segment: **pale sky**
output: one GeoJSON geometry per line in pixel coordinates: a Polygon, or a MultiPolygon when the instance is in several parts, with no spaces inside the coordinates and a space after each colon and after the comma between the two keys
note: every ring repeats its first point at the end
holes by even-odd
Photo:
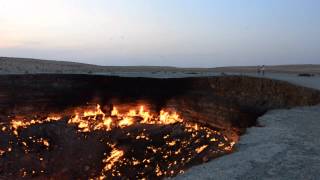
{"type": "Polygon", "coordinates": [[[314,0],[111,0],[0,0],[0,56],[22,57],[74,61],[102,65],[146,65],[208,67],[236,65],[278,64],[320,64],[320,0],[314,0]]]}

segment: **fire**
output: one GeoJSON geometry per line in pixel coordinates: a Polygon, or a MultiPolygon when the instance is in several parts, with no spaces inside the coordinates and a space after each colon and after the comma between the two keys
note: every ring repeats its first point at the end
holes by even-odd
{"type": "MultiPolygon", "coordinates": [[[[122,128],[133,125],[135,123],[134,119],[142,119],[137,123],[146,124],[158,124],[167,125],[172,124],[183,121],[176,112],[172,112],[163,110],[159,111],[159,115],[153,114],[150,112],[145,110],[145,106],[141,106],[138,108],[129,110],[125,113],[120,113],[116,107],[113,108],[110,114],[112,116],[107,116],[102,110],[100,105],[98,103],[94,109],[86,110],[82,112],[76,112],[68,121],[69,124],[76,124],[81,132],[88,132],[96,130],[105,130],[110,131],[114,127],[118,127],[122,128]]],[[[34,119],[30,121],[24,120],[15,120],[15,119],[11,121],[11,126],[15,135],[18,135],[18,128],[25,128],[31,125],[60,120],[62,116],[49,116],[45,119],[34,119]]],[[[2,128],[5,129],[5,127],[2,128]]]]}
{"type": "Polygon", "coordinates": [[[174,146],[176,143],[176,141],[170,141],[172,142],[168,142],[167,145],[172,146],[174,146]]]}
{"type": "Polygon", "coordinates": [[[101,173],[101,175],[95,180],[102,180],[107,179],[106,175],[104,174],[111,170],[113,175],[122,175],[119,172],[112,170],[115,163],[119,163],[119,159],[124,155],[124,151],[121,150],[114,147],[116,145],[112,145],[112,147],[113,149],[108,157],[109,158],[104,159],[103,162],[105,165],[101,173]]]}
{"type": "Polygon", "coordinates": [[[42,140],[43,144],[48,147],[49,147],[50,144],[49,144],[48,140],[44,140],[46,139],[42,140]]]}
{"type": "MultiPolygon", "coordinates": [[[[103,165],[100,174],[92,179],[108,179],[114,177],[120,177],[127,174],[126,169],[131,169],[130,173],[134,172],[138,172],[134,178],[141,179],[150,177],[160,177],[173,176],[183,172],[197,157],[203,157],[207,153],[212,153],[215,155],[221,153],[227,153],[233,150],[235,142],[231,142],[219,132],[204,126],[186,121],[175,111],[171,109],[163,109],[158,112],[155,112],[142,105],[123,110],[123,107],[115,106],[108,111],[103,110],[99,104],[93,107],[72,111],[72,115],[67,116],[67,126],[72,126],[78,134],[86,135],[91,132],[97,131],[105,133],[107,141],[100,141],[105,143],[108,147],[101,162],[103,165]],[[111,141],[108,136],[114,132],[118,132],[117,137],[121,135],[122,143],[126,142],[130,143],[123,146],[117,141],[111,141]],[[129,148],[137,144],[137,149],[129,148]],[[150,173],[154,176],[148,176],[145,172],[150,173]],[[146,128],[151,126],[151,130],[146,128]]],[[[2,131],[11,130],[14,135],[19,137],[19,129],[34,125],[62,120],[63,115],[59,116],[54,115],[46,118],[29,120],[16,118],[11,120],[10,125],[1,127],[2,131]]],[[[47,138],[36,138],[30,137],[30,141],[23,140],[22,144],[26,153],[30,153],[27,148],[32,147],[33,143],[37,143],[46,149],[49,150],[55,146],[54,139],[47,138]]],[[[0,149],[0,157],[15,150],[13,149],[0,149]]],[[[45,161],[44,157],[39,157],[40,161],[45,161]]],[[[25,176],[33,173],[28,172],[25,176]]]]}
{"type": "Polygon", "coordinates": [[[197,150],[194,150],[198,153],[202,153],[201,152],[208,147],[208,145],[204,145],[198,148],[195,149],[197,150]]]}
{"type": "Polygon", "coordinates": [[[156,175],[158,176],[162,176],[163,173],[162,172],[158,164],[156,167],[156,175]]]}
{"type": "Polygon", "coordinates": [[[56,116],[49,116],[46,118],[42,120],[40,119],[33,119],[30,121],[24,120],[26,119],[21,120],[17,120],[13,119],[11,122],[11,127],[13,131],[13,132],[17,137],[18,133],[18,129],[21,128],[25,128],[31,125],[37,124],[41,124],[46,122],[57,121],[61,119],[61,118],[62,117],[54,115],[56,116]]]}
{"type": "Polygon", "coordinates": [[[0,149],[0,156],[2,156],[6,151],[0,149]]]}
{"type": "Polygon", "coordinates": [[[111,130],[112,120],[109,116],[108,118],[104,119],[103,120],[103,127],[105,127],[107,131],[111,130]]]}
{"type": "Polygon", "coordinates": [[[120,127],[124,127],[129,126],[133,124],[133,121],[131,117],[124,117],[121,121],[120,120],[118,124],[120,127]]]}
{"type": "Polygon", "coordinates": [[[105,160],[102,162],[106,163],[105,168],[104,166],[104,171],[108,171],[108,170],[112,169],[113,166],[124,154],[125,153],[121,150],[117,149],[113,149],[111,152],[110,156],[105,160]]]}
{"type": "Polygon", "coordinates": [[[113,127],[117,127],[124,128],[132,125],[135,123],[135,119],[141,119],[136,123],[147,124],[159,124],[166,125],[173,124],[179,122],[183,122],[183,121],[176,112],[172,112],[163,110],[159,111],[159,115],[153,114],[149,111],[145,111],[145,107],[141,106],[138,108],[129,109],[127,112],[121,113],[115,105],[111,111],[110,116],[108,116],[101,110],[101,106],[97,105],[94,110],[87,110],[83,112],[75,112],[75,115],[67,122],[70,124],[77,124],[79,131],[84,132],[89,132],[95,130],[105,130],[110,131],[113,127]]]}
{"type": "Polygon", "coordinates": [[[114,116],[118,116],[119,113],[116,107],[115,106],[111,112],[111,115],[114,116]]]}
{"type": "Polygon", "coordinates": [[[163,110],[161,110],[160,113],[160,118],[159,116],[160,124],[172,124],[177,122],[181,122],[183,121],[176,112],[173,112],[171,115],[170,113],[163,110]]]}

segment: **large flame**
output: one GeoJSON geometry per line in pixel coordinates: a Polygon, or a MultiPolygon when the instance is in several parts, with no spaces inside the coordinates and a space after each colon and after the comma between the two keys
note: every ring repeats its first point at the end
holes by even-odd
{"type": "MultiPolygon", "coordinates": [[[[108,145],[111,149],[111,153],[106,153],[102,163],[105,165],[97,179],[105,179],[109,177],[120,177],[122,171],[118,169],[125,165],[136,166],[142,166],[147,169],[153,162],[153,155],[161,156],[163,163],[167,163],[167,168],[160,164],[153,165],[155,174],[160,177],[167,176],[172,176],[183,172],[183,169],[179,169],[179,164],[186,164],[192,161],[198,155],[210,151],[210,147],[217,147],[219,152],[231,152],[235,143],[230,141],[219,132],[198,124],[188,122],[182,119],[177,112],[173,110],[163,109],[158,112],[153,112],[143,105],[132,107],[123,111],[123,107],[114,106],[109,112],[104,112],[99,104],[92,108],[76,110],[66,123],[76,127],[79,132],[86,133],[96,131],[111,131],[115,129],[124,129],[138,124],[147,125],[159,125],[159,127],[179,123],[183,128],[182,132],[186,134],[187,139],[182,139],[171,137],[170,133],[163,136],[159,137],[164,144],[160,146],[156,147],[152,145],[147,146],[145,153],[146,159],[137,159],[133,157],[129,159],[126,155],[126,151],[119,148],[116,144],[108,145]],[[180,157],[179,161],[172,159],[180,157]],[[182,153],[184,157],[181,159],[182,153]]],[[[15,136],[19,136],[19,129],[38,124],[61,120],[62,116],[53,115],[42,119],[34,119],[30,120],[22,119],[13,119],[9,126],[4,126],[0,128],[4,131],[10,128],[15,136]]],[[[148,141],[152,142],[151,135],[143,131],[138,133],[127,134],[127,136],[138,141],[148,141]]],[[[51,142],[46,139],[42,138],[34,141],[48,148],[51,142]]],[[[0,148],[0,157],[7,152],[13,151],[11,148],[7,150],[0,148]]],[[[22,142],[26,148],[28,143],[22,142]]]]}
{"type": "Polygon", "coordinates": [[[173,124],[179,122],[183,122],[183,121],[176,112],[172,112],[163,110],[157,115],[145,110],[145,107],[141,105],[141,106],[134,108],[130,109],[126,112],[120,113],[117,107],[113,107],[109,116],[106,115],[101,109],[100,105],[98,105],[92,110],[88,110],[81,113],[77,112],[75,114],[68,122],[70,124],[77,124],[80,132],[88,132],[94,130],[105,130],[109,131],[114,127],[118,127],[122,128],[135,124],[133,123],[150,124],[160,124],[164,125],[173,124]]]}

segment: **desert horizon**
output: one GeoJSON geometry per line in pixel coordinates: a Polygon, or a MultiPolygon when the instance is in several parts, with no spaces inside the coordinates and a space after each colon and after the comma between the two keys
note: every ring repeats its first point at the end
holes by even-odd
{"type": "Polygon", "coordinates": [[[95,71],[100,73],[105,72],[109,72],[144,71],[150,72],[151,71],[171,71],[184,72],[182,71],[191,72],[206,72],[210,71],[217,72],[224,72],[255,73],[258,67],[264,65],[268,72],[277,73],[309,73],[320,74],[320,64],[290,64],[268,65],[263,64],[259,65],[245,66],[235,66],[213,67],[186,67],[164,66],[105,66],[93,64],[87,63],[89,64],[70,61],[50,60],[27,58],[4,57],[0,57],[0,62],[1,68],[0,72],[15,73],[23,73],[23,71],[28,71],[28,73],[45,73],[47,69],[48,73],[63,73],[63,71],[72,72],[72,68],[78,68],[77,72],[81,72],[86,73],[86,72],[95,73],[95,71]]]}

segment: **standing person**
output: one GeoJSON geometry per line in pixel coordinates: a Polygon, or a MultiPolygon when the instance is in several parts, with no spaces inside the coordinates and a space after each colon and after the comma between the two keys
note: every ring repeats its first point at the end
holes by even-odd
{"type": "Polygon", "coordinates": [[[262,74],[264,77],[265,73],[265,66],[264,64],[261,68],[262,74]]]}
{"type": "Polygon", "coordinates": [[[257,74],[260,75],[261,70],[260,66],[257,66],[257,74]]]}

